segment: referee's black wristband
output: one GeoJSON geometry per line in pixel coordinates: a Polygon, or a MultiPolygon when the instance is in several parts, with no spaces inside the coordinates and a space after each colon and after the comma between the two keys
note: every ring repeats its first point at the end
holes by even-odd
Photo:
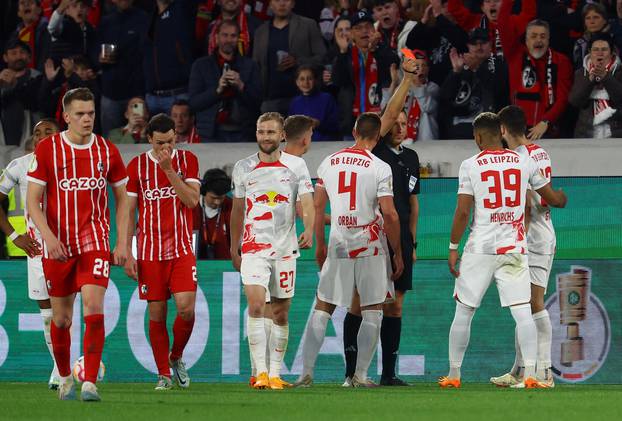
{"type": "Polygon", "coordinates": [[[417,248],[418,243],[416,240],[413,244],[414,249],[416,250],[417,248]]]}

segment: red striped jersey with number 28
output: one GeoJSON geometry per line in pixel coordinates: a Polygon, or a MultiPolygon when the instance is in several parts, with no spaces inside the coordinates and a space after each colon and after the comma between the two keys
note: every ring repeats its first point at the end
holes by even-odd
{"type": "MultiPolygon", "coordinates": [[[[123,185],[127,180],[126,170],[118,150],[115,145],[101,137],[93,134],[88,144],[78,145],[71,143],[66,136],[66,131],[43,139],[37,147],[30,165],[28,176],[29,181],[45,186],[44,208],[48,225],[53,233],[66,248],[68,255],[72,256],[93,251],[110,251],[109,239],[110,223],[107,183],[114,187],[123,185]]],[[[44,245],[44,258],[47,253],[44,245]]]]}
{"type": "MultiPolygon", "coordinates": [[[[156,158],[152,154],[151,150],[136,157],[129,163],[128,168],[129,179],[127,188],[129,196],[138,198],[137,253],[137,259],[152,261],[167,260],[180,257],[193,252],[192,241],[192,210],[182,203],[164,172],[160,167],[156,158]]],[[[187,150],[173,150],[172,157],[172,164],[173,168],[184,182],[200,184],[198,160],[196,156],[187,150]]]]}

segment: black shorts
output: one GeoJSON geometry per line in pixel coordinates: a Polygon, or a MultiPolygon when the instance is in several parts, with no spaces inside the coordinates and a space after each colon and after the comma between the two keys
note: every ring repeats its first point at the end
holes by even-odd
{"type": "Polygon", "coordinates": [[[394,281],[394,286],[396,290],[403,291],[413,290],[412,283],[412,279],[413,265],[412,256],[413,248],[412,240],[408,242],[402,242],[402,256],[404,265],[404,269],[401,276],[394,281]]]}

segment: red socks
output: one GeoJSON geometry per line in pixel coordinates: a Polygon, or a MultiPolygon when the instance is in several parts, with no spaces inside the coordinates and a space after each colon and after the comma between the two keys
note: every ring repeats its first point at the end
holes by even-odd
{"type": "Polygon", "coordinates": [[[101,360],[105,337],[104,316],[103,314],[92,314],[84,317],[86,327],[85,331],[83,344],[84,352],[85,374],[85,380],[94,383],[96,382],[101,360]]]}
{"type": "Polygon", "coordinates": [[[149,322],[149,333],[152,350],[158,371],[159,375],[171,377],[168,358],[169,356],[169,337],[165,321],[160,322],[151,320],[149,322]]]}
{"type": "Polygon", "coordinates": [[[185,321],[178,315],[175,320],[173,327],[173,333],[174,337],[173,344],[170,357],[171,360],[177,360],[181,358],[185,347],[192,333],[194,322],[194,317],[189,321],[185,321]]]}
{"type": "Polygon", "coordinates": [[[52,320],[51,327],[51,337],[54,356],[60,376],[66,377],[71,375],[70,356],[71,341],[70,334],[70,327],[64,328],[58,328],[52,320]]]}

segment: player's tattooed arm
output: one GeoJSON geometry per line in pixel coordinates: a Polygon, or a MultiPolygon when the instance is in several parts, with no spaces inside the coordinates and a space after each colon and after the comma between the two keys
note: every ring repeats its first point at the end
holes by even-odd
{"type": "Polygon", "coordinates": [[[304,232],[300,235],[299,240],[299,247],[304,248],[311,248],[313,243],[313,230],[315,219],[315,213],[313,197],[312,193],[306,193],[300,196],[300,200],[302,209],[302,216],[304,228],[304,232]]]}
{"type": "Polygon", "coordinates": [[[230,224],[231,245],[230,252],[234,268],[239,271],[241,263],[240,248],[242,232],[243,231],[245,200],[242,198],[235,198],[234,196],[232,206],[230,224]]]}
{"type": "MultiPolygon", "coordinates": [[[[126,241],[128,245],[132,243],[132,239],[134,235],[135,231],[136,212],[138,199],[136,197],[128,196],[126,203],[126,208],[128,217],[128,221],[126,233],[126,241]]],[[[137,280],[137,263],[130,250],[128,253],[124,268],[127,275],[132,279],[137,280]]]]}
{"type": "Polygon", "coordinates": [[[116,209],[117,240],[113,252],[113,264],[120,266],[124,266],[127,258],[129,244],[127,240],[128,224],[128,219],[129,215],[127,211],[127,205],[128,197],[125,184],[122,184],[112,188],[115,197],[116,209]]]}
{"type": "Polygon", "coordinates": [[[172,164],[171,153],[168,149],[164,148],[159,152],[157,157],[160,166],[166,175],[169,181],[174,188],[177,195],[185,206],[192,209],[198,205],[200,196],[200,186],[196,183],[188,183],[184,182],[173,168],[172,164]]]}
{"type": "Polygon", "coordinates": [[[316,239],[316,260],[320,268],[321,269],[327,257],[327,247],[325,237],[325,226],[324,222],[326,205],[328,201],[328,196],[325,189],[322,186],[316,185],[315,195],[314,193],[315,218],[314,227],[316,239]]]}
{"type": "Polygon", "coordinates": [[[45,186],[29,181],[28,185],[26,203],[28,213],[37,228],[41,234],[42,239],[45,244],[49,258],[66,262],[68,254],[64,246],[53,233],[47,224],[47,220],[39,204],[40,204],[45,190],[45,186]]]}
{"type": "Polygon", "coordinates": [[[392,280],[398,279],[402,274],[404,267],[402,256],[401,242],[399,217],[395,208],[393,196],[384,196],[377,199],[384,219],[384,227],[390,246],[394,253],[392,258],[393,262],[393,269],[392,280]]]}
{"type": "Polygon", "coordinates": [[[567,198],[565,194],[561,189],[557,190],[553,190],[551,183],[548,183],[536,191],[542,196],[548,205],[553,207],[560,208],[564,208],[567,202],[567,198]]]}
{"type": "MultiPolygon", "coordinates": [[[[466,229],[474,202],[473,196],[466,194],[458,194],[458,199],[451,230],[450,239],[450,243],[455,244],[459,244],[466,229]]],[[[459,277],[459,271],[457,268],[458,254],[458,250],[454,250],[450,249],[449,252],[448,263],[450,271],[455,277],[459,277]]]]}

